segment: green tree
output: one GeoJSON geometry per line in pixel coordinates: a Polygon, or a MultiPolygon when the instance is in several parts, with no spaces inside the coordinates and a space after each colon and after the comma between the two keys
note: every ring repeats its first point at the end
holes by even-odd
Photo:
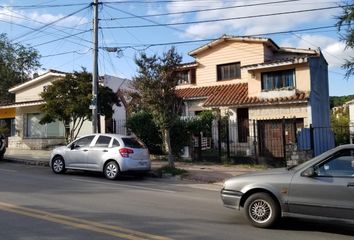
{"type": "Polygon", "coordinates": [[[179,101],[175,93],[175,88],[178,83],[178,79],[175,73],[178,67],[181,62],[182,58],[176,51],[174,47],[173,47],[161,56],[154,55],[152,56],[148,56],[144,53],[140,54],[135,60],[138,67],[138,74],[133,79],[133,85],[140,95],[140,100],[141,104],[152,116],[155,122],[159,128],[162,134],[162,137],[166,152],[168,153],[169,166],[174,166],[174,160],[172,152],[170,134],[170,130],[175,120],[178,116],[177,114],[179,110],[179,101]]]}
{"type": "Polygon", "coordinates": [[[337,145],[346,144],[350,143],[349,122],[349,112],[348,108],[343,108],[336,111],[331,114],[331,126],[335,135],[335,141],[337,145]]]}
{"type": "Polygon", "coordinates": [[[9,103],[14,101],[14,95],[8,92],[8,90],[15,85],[27,81],[30,77],[30,73],[36,70],[40,66],[39,59],[39,53],[33,48],[22,45],[19,43],[11,43],[5,34],[0,34],[0,103],[9,103]]]}
{"type": "MultiPolygon", "coordinates": [[[[84,121],[92,119],[92,112],[89,108],[92,96],[92,75],[84,69],[80,72],[68,73],[65,78],[54,82],[48,87],[47,91],[41,93],[41,96],[45,102],[42,108],[44,116],[41,120],[40,124],[49,123],[58,120],[63,122],[65,126],[65,137],[68,142],[76,138],[84,122],[84,121]]],[[[114,103],[118,105],[120,104],[115,93],[108,87],[99,86],[99,113],[107,117],[111,117],[113,112],[112,107],[114,103]]]]}
{"type": "MultiPolygon", "coordinates": [[[[349,0],[351,1],[344,1],[343,4],[342,11],[341,15],[337,17],[337,24],[338,30],[341,35],[342,39],[345,43],[347,48],[353,48],[354,46],[354,31],[353,27],[354,21],[354,0],[349,0]],[[345,29],[345,33],[342,34],[340,30],[345,29]]],[[[346,70],[346,77],[348,78],[354,74],[354,57],[352,56],[351,55],[349,59],[345,59],[345,63],[341,67],[346,70]]]]}
{"type": "Polygon", "coordinates": [[[153,120],[152,115],[145,111],[140,111],[131,115],[127,120],[126,126],[139,138],[146,144],[150,152],[154,154],[160,154],[161,152],[162,139],[158,128],[153,120]]]}

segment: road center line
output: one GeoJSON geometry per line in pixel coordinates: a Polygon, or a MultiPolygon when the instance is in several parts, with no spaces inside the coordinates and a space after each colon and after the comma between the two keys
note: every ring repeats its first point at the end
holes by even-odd
{"type": "Polygon", "coordinates": [[[18,214],[47,221],[61,224],[70,226],[75,228],[87,230],[108,235],[129,240],[172,240],[166,237],[150,234],[129,229],[117,226],[110,225],[81,219],[58,214],[54,214],[49,212],[38,210],[28,208],[6,203],[0,201],[0,210],[1,210],[18,214]]]}
{"type": "Polygon", "coordinates": [[[142,190],[155,191],[167,193],[176,193],[175,191],[159,189],[157,188],[152,188],[140,186],[132,185],[127,185],[116,183],[102,182],[89,180],[78,178],[72,178],[72,180],[81,182],[92,183],[101,185],[118,186],[119,186],[127,188],[132,188],[142,190]]]}

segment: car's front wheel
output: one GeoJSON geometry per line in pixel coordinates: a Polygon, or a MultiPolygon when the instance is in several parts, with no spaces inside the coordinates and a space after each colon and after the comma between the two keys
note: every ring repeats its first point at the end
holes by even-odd
{"type": "Polygon", "coordinates": [[[54,173],[59,174],[65,173],[66,169],[65,167],[65,163],[64,159],[60,156],[57,156],[53,158],[52,163],[52,169],[54,173]]]}
{"type": "Polygon", "coordinates": [[[119,175],[120,172],[118,164],[114,161],[109,161],[106,165],[105,163],[104,169],[103,171],[106,178],[112,180],[116,179],[119,175]]]}
{"type": "Polygon", "coordinates": [[[280,216],[280,209],[279,205],[273,198],[273,197],[266,193],[255,193],[248,197],[244,205],[244,210],[245,216],[250,223],[256,227],[265,228],[271,227],[275,225],[280,216]]]}

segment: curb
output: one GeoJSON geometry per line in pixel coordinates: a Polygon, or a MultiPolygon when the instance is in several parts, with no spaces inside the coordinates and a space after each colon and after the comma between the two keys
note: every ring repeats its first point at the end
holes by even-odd
{"type": "Polygon", "coordinates": [[[5,156],[3,160],[4,161],[9,162],[22,164],[34,166],[40,166],[47,167],[49,166],[49,162],[48,161],[38,160],[30,160],[18,158],[14,158],[5,156]]]}

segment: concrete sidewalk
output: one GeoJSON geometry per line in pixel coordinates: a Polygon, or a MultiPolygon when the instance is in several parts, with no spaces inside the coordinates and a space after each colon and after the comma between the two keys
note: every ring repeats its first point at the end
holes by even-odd
{"type": "MultiPolygon", "coordinates": [[[[216,164],[200,164],[181,162],[176,162],[175,164],[177,168],[188,170],[188,174],[183,175],[182,180],[190,180],[195,181],[201,183],[222,183],[226,179],[241,174],[256,171],[258,170],[254,168],[242,167],[235,165],[227,166],[216,164]]],[[[4,159],[6,161],[26,164],[29,165],[45,166],[49,166],[49,160],[51,151],[41,150],[29,150],[7,149],[4,159]]],[[[152,160],[152,171],[156,170],[167,164],[167,162],[158,160],[152,160]]]]}

